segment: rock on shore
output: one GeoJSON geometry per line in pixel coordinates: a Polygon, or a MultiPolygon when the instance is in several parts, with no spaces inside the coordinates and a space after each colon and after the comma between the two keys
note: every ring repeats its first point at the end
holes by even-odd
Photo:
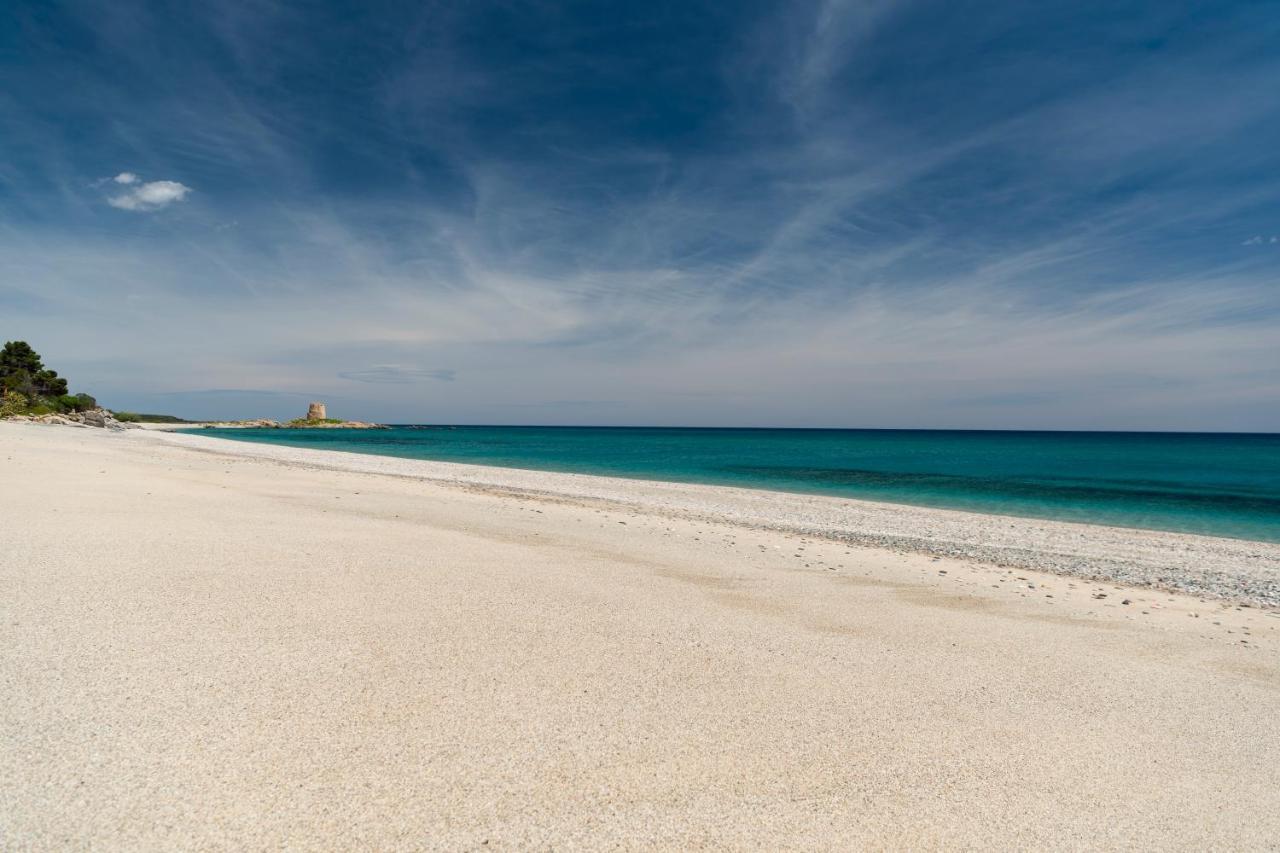
{"type": "Polygon", "coordinates": [[[83,428],[101,428],[114,430],[137,429],[138,424],[119,422],[109,410],[97,408],[82,412],[50,414],[34,416],[30,415],[17,415],[8,419],[18,422],[26,422],[51,425],[59,425],[83,428]]]}

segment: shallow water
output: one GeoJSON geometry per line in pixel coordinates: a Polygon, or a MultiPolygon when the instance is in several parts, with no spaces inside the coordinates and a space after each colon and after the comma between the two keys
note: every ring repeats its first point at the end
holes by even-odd
{"type": "Polygon", "coordinates": [[[386,430],[288,430],[254,429],[193,430],[230,439],[420,459],[812,493],[947,508],[1274,541],[1280,541],[1280,435],[1129,433],[543,427],[404,426],[386,430]]]}

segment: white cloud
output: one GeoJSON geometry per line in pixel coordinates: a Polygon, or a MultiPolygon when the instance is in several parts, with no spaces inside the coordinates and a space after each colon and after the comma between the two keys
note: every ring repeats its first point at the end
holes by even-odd
{"type": "Polygon", "coordinates": [[[1253,246],[1267,244],[1275,244],[1280,243],[1280,237],[1276,236],[1272,236],[1268,238],[1260,235],[1256,235],[1243,241],[1242,245],[1247,246],[1253,246]]]}
{"type": "MultiPolygon", "coordinates": [[[[191,188],[175,181],[162,180],[138,184],[132,189],[122,194],[110,197],[107,202],[112,206],[120,209],[141,212],[159,210],[173,203],[181,201],[191,192],[191,188]]],[[[127,173],[123,173],[114,179],[118,183],[132,185],[138,180],[137,176],[127,173]],[[130,180],[121,180],[126,177],[130,180]]]]}
{"type": "Polygon", "coordinates": [[[112,179],[116,184],[129,185],[137,183],[139,179],[136,174],[129,172],[121,172],[112,179]]]}

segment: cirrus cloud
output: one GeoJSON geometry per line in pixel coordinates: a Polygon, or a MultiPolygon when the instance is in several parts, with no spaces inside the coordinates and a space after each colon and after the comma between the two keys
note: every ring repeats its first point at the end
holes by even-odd
{"type": "Polygon", "coordinates": [[[337,375],[343,379],[359,382],[381,384],[385,383],[396,384],[405,384],[431,380],[451,382],[456,378],[456,371],[449,369],[426,369],[396,365],[376,365],[369,368],[341,372],[337,375]]]}

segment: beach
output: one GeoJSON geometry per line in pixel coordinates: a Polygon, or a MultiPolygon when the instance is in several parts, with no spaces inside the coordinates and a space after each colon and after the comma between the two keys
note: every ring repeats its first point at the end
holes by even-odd
{"type": "Polygon", "coordinates": [[[0,422],[0,846],[6,850],[699,848],[802,849],[986,847],[1273,849],[1280,830],[1280,545],[739,489],[360,456],[142,430],[120,432],[0,422]]]}

